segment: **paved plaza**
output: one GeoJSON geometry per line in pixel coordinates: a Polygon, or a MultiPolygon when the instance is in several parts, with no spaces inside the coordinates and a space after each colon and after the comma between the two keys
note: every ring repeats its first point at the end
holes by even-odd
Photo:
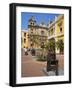
{"type": "MultiPolygon", "coordinates": [[[[21,76],[24,77],[31,77],[44,76],[48,76],[46,75],[51,76],[55,75],[54,72],[49,72],[45,73],[47,65],[47,61],[43,61],[45,62],[35,60],[33,56],[32,56],[29,51],[28,55],[26,55],[25,56],[24,51],[22,51],[22,57],[21,61],[22,59],[21,64],[21,76]]],[[[62,55],[57,55],[57,59],[59,59],[59,75],[63,75],[64,73],[64,67],[63,69],[64,65],[64,57],[60,56],[62,55]]]]}

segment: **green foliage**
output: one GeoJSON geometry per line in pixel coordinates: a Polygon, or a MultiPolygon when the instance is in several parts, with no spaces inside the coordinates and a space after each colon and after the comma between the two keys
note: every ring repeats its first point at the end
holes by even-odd
{"type": "Polygon", "coordinates": [[[49,47],[49,42],[47,42],[46,44],[45,42],[45,47],[44,47],[47,51],[49,47]]]}
{"type": "Polygon", "coordinates": [[[38,61],[46,61],[47,59],[47,57],[42,55],[38,55],[37,58],[38,61]]]}
{"type": "Polygon", "coordinates": [[[48,52],[49,49],[51,52],[55,52],[55,41],[56,40],[52,39],[50,40],[45,44],[45,48],[48,52]]]}
{"type": "Polygon", "coordinates": [[[64,49],[64,44],[63,40],[58,40],[56,43],[57,50],[58,48],[60,51],[60,53],[63,53],[64,49]]]}

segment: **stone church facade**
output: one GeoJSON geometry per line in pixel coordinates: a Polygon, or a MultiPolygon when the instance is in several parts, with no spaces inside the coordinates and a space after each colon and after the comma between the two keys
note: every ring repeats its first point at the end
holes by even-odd
{"type": "Polygon", "coordinates": [[[28,24],[28,40],[29,44],[28,42],[28,48],[42,48],[44,45],[48,40],[48,30],[46,26],[43,22],[39,25],[37,23],[34,17],[33,16],[29,19],[28,24]]]}

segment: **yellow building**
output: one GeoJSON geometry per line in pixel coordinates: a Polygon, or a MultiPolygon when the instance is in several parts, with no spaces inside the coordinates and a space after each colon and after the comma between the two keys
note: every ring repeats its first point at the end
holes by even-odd
{"type": "MultiPolygon", "coordinates": [[[[57,43],[58,40],[62,40],[64,43],[64,15],[58,15],[60,16],[54,18],[56,19],[51,23],[49,25],[48,29],[49,33],[48,38],[50,41],[53,37],[57,43]]],[[[60,51],[57,47],[56,49],[56,53],[59,53],[60,51]]]]}
{"type": "Polygon", "coordinates": [[[28,31],[26,30],[22,30],[21,33],[21,44],[22,48],[28,48],[28,31]]]}

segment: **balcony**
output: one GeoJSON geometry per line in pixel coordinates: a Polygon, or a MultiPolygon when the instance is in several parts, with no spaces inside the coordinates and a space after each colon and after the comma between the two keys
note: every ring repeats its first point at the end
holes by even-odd
{"type": "Polygon", "coordinates": [[[57,37],[62,36],[65,34],[63,33],[58,33],[57,35],[53,34],[54,35],[49,35],[48,38],[49,39],[57,37]]]}

